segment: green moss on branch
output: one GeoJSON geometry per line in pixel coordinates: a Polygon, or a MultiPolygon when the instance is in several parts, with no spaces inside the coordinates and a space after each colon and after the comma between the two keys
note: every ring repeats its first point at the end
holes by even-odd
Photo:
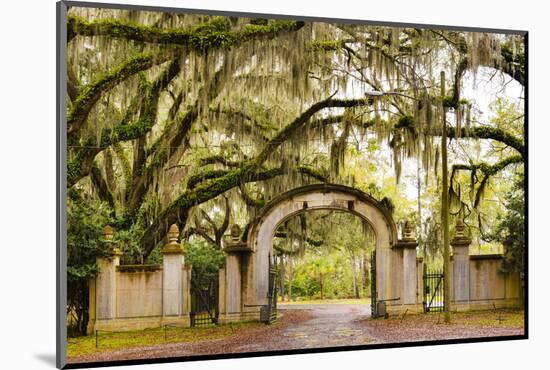
{"type": "Polygon", "coordinates": [[[259,38],[270,38],[284,32],[293,32],[303,27],[304,22],[296,21],[275,21],[265,24],[249,24],[236,31],[230,31],[230,23],[228,17],[216,17],[211,21],[204,24],[184,29],[160,29],[156,27],[139,25],[114,19],[105,19],[89,22],[82,18],[71,16],[68,20],[68,40],[77,35],[90,36],[97,36],[101,35],[137,41],[154,43],[184,45],[195,51],[204,52],[211,49],[228,48],[248,40],[259,38]]]}
{"type": "Polygon", "coordinates": [[[113,19],[101,19],[90,22],[81,17],[68,16],[68,40],[72,39],[75,35],[88,36],[109,36],[117,38],[123,38],[135,41],[168,44],[176,44],[183,45],[191,43],[191,39],[194,34],[205,33],[223,32],[228,30],[230,26],[228,18],[222,17],[218,17],[207,23],[184,29],[172,29],[166,30],[151,26],[146,26],[135,23],[113,19]]]}
{"type": "Polygon", "coordinates": [[[263,149],[254,161],[256,166],[263,164],[270,154],[274,152],[281,144],[287,140],[299,130],[304,127],[315,114],[320,111],[327,108],[333,108],[337,107],[342,108],[350,108],[372,104],[372,100],[368,99],[338,99],[328,98],[314,104],[293,121],[281,130],[265,145],[263,149]]]}
{"type": "Polygon", "coordinates": [[[335,51],[339,50],[342,46],[344,42],[337,40],[331,40],[327,41],[314,41],[310,43],[309,49],[312,51],[335,51]]]}
{"type": "Polygon", "coordinates": [[[96,155],[104,149],[116,143],[136,139],[146,134],[153,127],[155,120],[154,114],[150,113],[139,119],[136,123],[127,125],[118,125],[112,129],[103,130],[99,144],[94,137],[90,138],[83,143],[76,149],[76,153],[72,159],[67,162],[67,184],[69,188],[82,178],[89,174],[91,164],[96,155]]]}
{"type": "MultiPolygon", "coordinates": [[[[489,139],[497,141],[512,147],[520,153],[522,157],[525,155],[524,150],[524,145],[523,140],[501,129],[487,126],[475,126],[477,127],[465,128],[461,128],[459,135],[455,127],[447,127],[447,134],[449,138],[466,138],[489,139]]],[[[427,135],[436,136],[441,136],[442,130],[437,128],[433,128],[426,132],[427,135]]],[[[413,121],[412,125],[414,125],[413,121]]]]}
{"type": "MultiPolygon", "coordinates": [[[[517,81],[522,85],[526,84],[525,83],[525,53],[522,51],[514,53],[512,49],[509,44],[501,45],[501,54],[503,62],[500,67],[501,70],[509,75],[517,81]]],[[[498,66],[494,67],[497,68],[498,66]]]]}
{"type": "Polygon", "coordinates": [[[299,166],[297,170],[300,173],[308,176],[322,182],[326,182],[328,180],[326,176],[321,172],[314,168],[306,166],[299,166]]]}
{"type": "Polygon", "coordinates": [[[83,177],[89,174],[93,160],[97,154],[106,148],[124,141],[134,140],[141,137],[151,130],[155,123],[157,111],[158,98],[160,93],[178,73],[180,69],[179,61],[174,60],[167,66],[156,80],[144,91],[143,101],[145,102],[145,108],[140,117],[135,123],[127,124],[124,118],[123,122],[110,129],[103,130],[99,141],[94,137],[90,137],[83,143],[77,142],[73,137],[69,137],[69,143],[76,146],[75,153],[67,165],[67,179],[68,187],[72,186],[83,177]]]}
{"type": "Polygon", "coordinates": [[[189,177],[187,183],[187,189],[192,189],[196,187],[200,183],[210,179],[217,178],[221,177],[229,172],[228,170],[209,170],[207,171],[203,171],[189,177]]]}
{"type": "MultiPolygon", "coordinates": [[[[478,127],[468,128],[470,129],[462,128],[460,132],[460,137],[467,137],[483,139],[491,139],[505,144],[513,148],[519,152],[523,158],[525,154],[524,151],[524,144],[522,139],[518,138],[511,134],[503,130],[497,128],[486,126],[476,126],[478,127]]],[[[448,138],[457,138],[457,130],[453,127],[448,127],[448,138]]]]}
{"type": "Polygon", "coordinates": [[[496,174],[501,171],[509,165],[513,164],[522,163],[524,162],[523,157],[518,155],[514,155],[506,158],[492,165],[487,163],[483,162],[476,164],[472,164],[468,165],[464,164],[457,164],[453,165],[452,171],[453,175],[457,170],[481,171],[484,175],[488,176],[492,176],[496,174]]]}
{"type": "Polygon", "coordinates": [[[458,171],[465,170],[471,172],[471,182],[470,186],[473,191],[474,187],[474,179],[476,179],[476,172],[481,172],[482,178],[476,191],[473,206],[477,208],[480,203],[482,196],[490,178],[506,168],[510,165],[515,164],[520,164],[524,162],[523,156],[515,155],[506,158],[492,165],[484,162],[476,164],[457,164],[453,165],[451,175],[451,184],[458,171]]]}
{"type": "Polygon", "coordinates": [[[86,119],[93,106],[98,100],[104,92],[112,88],[129,77],[149,68],[155,64],[164,62],[166,58],[159,58],[151,54],[140,54],[125,61],[104,75],[98,78],[93,82],[81,89],[80,93],[68,113],[67,118],[68,132],[69,136],[75,136],[78,131],[86,119]]]}
{"type": "MultiPolygon", "coordinates": [[[[266,169],[259,170],[255,169],[253,162],[246,162],[240,168],[227,171],[220,177],[210,179],[199,184],[195,187],[186,191],[181,195],[164,210],[155,221],[145,232],[141,242],[146,255],[152,251],[156,245],[165,235],[168,229],[169,225],[177,221],[179,216],[188,214],[188,210],[192,207],[203,203],[218,196],[231,189],[247,182],[264,181],[271,179],[277,176],[284,175],[286,171],[282,168],[266,169]]],[[[316,170],[306,167],[299,167],[297,171],[306,175],[325,180],[316,170]]]]}
{"type": "Polygon", "coordinates": [[[211,164],[221,164],[228,167],[237,167],[239,166],[241,162],[227,160],[225,156],[217,154],[218,155],[213,155],[199,159],[199,166],[203,166],[211,164]]]}
{"type": "Polygon", "coordinates": [[[396,125],[395,128],[409,128],[414,127],[414,117],[410,115],[403,115],[405,116],[400,116],[396,125]]]}

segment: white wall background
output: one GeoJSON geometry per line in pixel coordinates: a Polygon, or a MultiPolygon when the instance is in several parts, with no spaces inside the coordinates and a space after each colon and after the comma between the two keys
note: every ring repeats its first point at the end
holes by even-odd
{"type": "MultiPolygon", "coordinates": [[[[7,369],[53,368],[55,349],[55,52],[55,0],[12,0],[3,2],[0,14],[1,40],[0,67],[0,230],[1,262],[0,275],[0,367],[7,369]]],[[[494,368],[498,369],[543,368],[549,341],[549,279],[546,273],[550,259],[550,247],[546,241],[549,176],[550,121],[547,112],[550,96],[548,11],[542,1],[462,0],[458,2],[393,0],[375,1],[340,0],[336,1],[292,0],[262,1],[242,0],[125,0],[135,4],[344,18],[519,29],[530,30],[530,155],[530,218],[530,340],[522,341],[438,346],[243,359],[141,366],[133,368],[176,369],[220,369],[229,368],[270,370],[288,367],[305,369],[380,368],[406,367],[412,369],[449,364],[449,369],[494,368]]],[[[126,2],[111,0],[114,4],[126,2]]]]}

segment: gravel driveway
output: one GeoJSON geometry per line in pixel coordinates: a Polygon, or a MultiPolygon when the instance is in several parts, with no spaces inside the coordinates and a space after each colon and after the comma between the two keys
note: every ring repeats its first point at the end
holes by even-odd
{"type": "Polygon", "coordinates": [[[308,310],[313,317],[310,319],[285,328],[282,332],[283,337],[288,338],[296,348],[312,348],[342,346],[365,344],[373,342],[373,338],[369,334],[369,327],[361,325],[359,321],[368,319],[370,316],[370,306],[367,304],[293,304],[285,305],[283,304],[279,306],[281,313],[290,312],[294,310],[308,310]]]}

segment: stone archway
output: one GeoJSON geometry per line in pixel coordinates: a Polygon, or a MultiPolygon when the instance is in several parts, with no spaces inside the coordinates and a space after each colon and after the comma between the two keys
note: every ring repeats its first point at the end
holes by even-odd
{"type": "Polygon", "coordinates": [[[244,241],[226,246],[227,257],[220,288],[224,291],[220,296],[220,310],[222,321],[230,321],[252,319],[259,315],[259,307],[267,304],[269,259],[273,252],[273,237],[279,225],[290,218],[307,211],[329,209],[350,212],[360,217],[370,224],[376,236],[376,268],[377,300],[387,301],[388,311],[394,311],[406,308],[417,310],[421,305],[421,294],[417,294],[422,268],[417,266],[416,251],[416,243],[408,234],[405,239],[398,240],[396,225],[391,215],[377,200],[357,189],[335,184],[317,184],[297,188],[282,194],[269,202],[251,224],[243,237],[244,241]]]}

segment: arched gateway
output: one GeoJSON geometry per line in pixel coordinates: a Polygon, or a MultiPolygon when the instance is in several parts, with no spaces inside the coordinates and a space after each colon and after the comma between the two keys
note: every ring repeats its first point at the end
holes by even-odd
{"type": "Polygon", "coordinates": [[[396,226],[389,212],[375,199],[357,189],[335,184],[319,184],[296,188],[277,197],[271,201],[263,208],[240,240],[234,239],[226,243],[224,249],[227,255],[226,264],[220,275],[220,322],[259,319],[261,307],[268,305],[269,272],[269,262],[273,252],[273,239],[276,231],[281,223],[301,213],[313,210],[336,210],[350,212],[360,217],[370,224],[376,236],[376,271],[377,301],[386,302],[388,311],[403,310],[422,310],[422,294],[417,294],[422,282],[421,268],[417,267],[416,249],[417,243],[409,234],[403,239],[398,239],[396,226]]]}

